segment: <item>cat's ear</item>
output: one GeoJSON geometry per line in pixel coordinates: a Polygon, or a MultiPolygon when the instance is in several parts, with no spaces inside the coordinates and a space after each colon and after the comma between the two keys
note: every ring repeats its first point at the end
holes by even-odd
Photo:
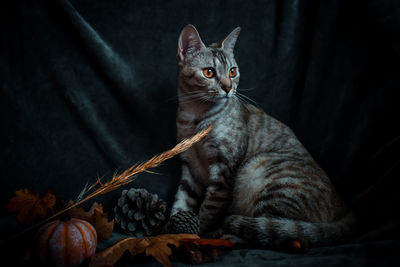
{"type": "Polygon", "coordinates": [[[178,58],[181,62],[182,61],[189,55],[203,48],[205,48],[205,46],[200,37],[199,34],[194,26],[190,24],[188,24],[188,25],[184,27],[179,37],[178,46],[178,58]]]}
{"type": "Polygon", "coordinates": [[[222,48],[229,51],[229,52],[233,52],[234,47],[237,39],[239,35],[241,29],[242,28],[238,27],[234,29],[226,38],[222,40],[221,44],[221,48],[222,48]]]}

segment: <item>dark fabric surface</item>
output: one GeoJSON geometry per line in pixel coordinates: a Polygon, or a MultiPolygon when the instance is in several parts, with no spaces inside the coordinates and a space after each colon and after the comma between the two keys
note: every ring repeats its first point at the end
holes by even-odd
{"type": "MultiPolygon", "coordinates": [[[[178,33],[189,22],[197,27],[204,42],[209,44],[222,38],[238,25],[243,28],[234,51],[241,71],[241,87],[266,112],[289,125],[331,178],[339,193],[359,216],[359,231],[351,244],[314,249],[305,255],[297,256],[262,250],[242,250],[223,254],[221,258],[226,263],[269,265],[362,265],[380,262],[389,263],[395,252],[394,247],[400,247],[400,224],[396,180],[399,176],[400,162],[398,154],[400,143],[398,128],[400,71],[400,5],[397,0],[337,1],[276,0],[264,1],[144,1],[68,0],[26,1],[2,1],[0,12],[0,118],[1,125],[0,148],[0,202],[3,207],[16,189],[27,188],[41,192],[48,190],[65,200],[74,199],[86,183],[94,181],[97,176],[109,177],[115,172],[172,147],[176,142],[175,124],[177,75],[176,54],[178,33]]],[[[172,159],[156,170],[160,175],[143,173],[130,186],[146,188],[171,203],[179,177],[179,159],[172,159]]],[[[1,209],[2,238],[18,230],[17,223],[1,209]]],[[[121,189],[97,199],[111,212],[121,189]]]]}
{"type": "MultiPolygon", "coordinates": [[[[327,247],[313,248],[304,254],[288,253],[280,251],[257,249],[239,249],[231,251],[222,251],[216,262],[211,262],[204,265],[208,266],[241,266],[245,267],[252,266],[322,266],[326,267],[331,266],[398,266],[397,260],[398,246],[398,242],[393,240],[386,240],[370,242],[353,243],[327,247]]],[[[153,266],[161,266],[156,260],[142,257],[136,257],[134,261],[125,255],[116,266],[124,267],[135,265],[148,267],[153,266]]],[[[126,237],[116,232],[111,239],[101,243],[98,248],[102,250],[114,243],[120,238],[126,237]]],[[[179,262],[173,262],[173,266],[183,267],[196,266],[185,263],[179,262]]]]}

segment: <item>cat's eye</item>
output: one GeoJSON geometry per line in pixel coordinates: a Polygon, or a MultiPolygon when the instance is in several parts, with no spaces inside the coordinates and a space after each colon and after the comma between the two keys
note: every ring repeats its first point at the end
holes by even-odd
{"type": "Polygon", "coordinates": [[[209,67],[208,68],[204,68],[203,71],[204,76],[208,78],[213,78],[215,75],[215,70],[213,68],[209,67]]]}
{"type": "Polygon", "coordinates": [[[232,67],[229,72],[229,77],[231,78],[236,77],[237,73],[237,68],[236,67],[232,67]]]}

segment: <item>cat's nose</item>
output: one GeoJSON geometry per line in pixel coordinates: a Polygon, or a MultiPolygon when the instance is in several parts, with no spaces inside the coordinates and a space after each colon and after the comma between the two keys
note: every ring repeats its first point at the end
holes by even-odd
{"type": "Polygon", "coordinates": [[[222,78],[220,81],[221,87],[226,93],[230,93],[229,92],[232,88],[232,84],[230,79],[228,78],[222,78]]]}

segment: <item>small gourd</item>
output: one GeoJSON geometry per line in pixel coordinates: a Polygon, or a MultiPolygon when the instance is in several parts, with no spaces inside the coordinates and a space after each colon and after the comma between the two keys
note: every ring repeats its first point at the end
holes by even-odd
{"type": "Polygon", "coordinates": [[[36,252],[43,264],[59,266],[78,266],[87,258],[95,253],[97,245],[97,234],[95,229],[89,222],[79,219],[73,218],[67,221],[55,220],[43,225],[38,231],[36,237],[36,252]]]}

